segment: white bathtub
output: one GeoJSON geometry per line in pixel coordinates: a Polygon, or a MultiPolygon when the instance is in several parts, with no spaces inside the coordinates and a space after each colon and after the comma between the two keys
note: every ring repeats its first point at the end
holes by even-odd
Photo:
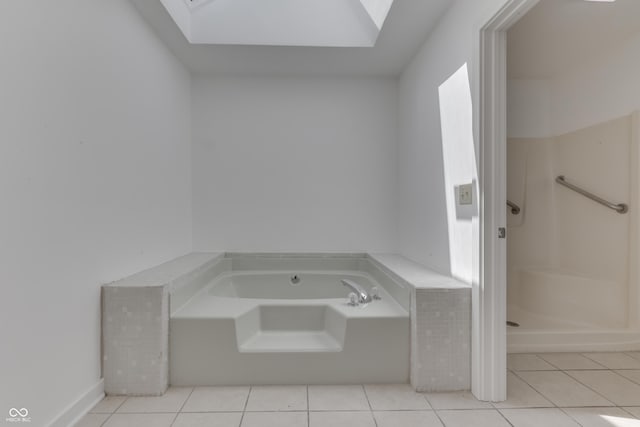
{"type": "Polygon", "coordinates": [[[518,328],[508,327],[508,352],[584,351],[598,351],[635,350],[640,348],[640,331],[627,329],[627,294],[626,285],[607,280],[585,277],[567,271],[546,269],[520,269],[517,273],[517,282],[509,285],[509,292],[514,292],[515,298],[510,296],[507,316],[509,320],[520,324],[518,328]]]}
{"type": "Polygon", "coordinates": [[[364,258],[289,259],[259,258],[222,259],[209,275],[210,279],[188,298],[184,295],[172,296],[172,311],[170,321],[170,382],[174,385],[200,385],[364,383],[407,383],[409,375],[410,328],[408,306],[410,291],[392,280],[364,258]],[[369,291],[375,286],[382,299],[355,307],[347,304],[348,289],[339,283],[342,278],[352,280],[369,291]]]}
{"type": "Polygon", "coordinates": [[[321,271],[310,271],[298,272],[294,271],[250,271],[228,272],[221,275],[208,287],[208,294],[213,296],[231,298],[270,299],[331,299],[336,298],[345,299],[350,291],[340,283],[341,279],[349,279],[359,284],[368,290],[372,289],[374,285],[380,288],[367,274],[350,271],[341,272],[321,271]],[[291,279],[297,275],[298,281],[293,283],[291,279]]]}

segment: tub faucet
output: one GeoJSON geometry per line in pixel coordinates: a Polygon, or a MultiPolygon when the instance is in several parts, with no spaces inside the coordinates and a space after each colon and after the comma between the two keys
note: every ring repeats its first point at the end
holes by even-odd
{"type": "Polygon", "coordinates": [[[349,288],[357,294],[359,303],[368,303],[372,301],[372,297],[368,293],[367,291],[363,289],[360,285],[350,280],[342,279],[341,282],[343,285],[349,288]]]}

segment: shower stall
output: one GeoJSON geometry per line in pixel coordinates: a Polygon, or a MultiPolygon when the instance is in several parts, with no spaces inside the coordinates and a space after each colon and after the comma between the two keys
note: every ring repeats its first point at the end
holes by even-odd
{"type": "Polygon", "coordinates": [[[640,217],[637,206],[640,193],[638,168],[640,138],[639,134],[640,112],[631,114],[554,137],[542,138],[510,138],[507,144],[507,193],[508,197],[507,286],[508,352],[598,351],[635,350],[640,349],[639,284],[639,253],[638,249],[640,217]]]}

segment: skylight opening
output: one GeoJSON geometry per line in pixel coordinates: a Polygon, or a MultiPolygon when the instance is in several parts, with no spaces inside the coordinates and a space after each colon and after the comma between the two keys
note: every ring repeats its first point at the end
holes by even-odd
{"type": "Polygon", "coordinates": [[[356,47],[369,47],[374,46],[394,0],[272,0],[268,1],[260,0],[160,0],[188,41],[193,44],[262,45],[295,46],[356,47]]]}

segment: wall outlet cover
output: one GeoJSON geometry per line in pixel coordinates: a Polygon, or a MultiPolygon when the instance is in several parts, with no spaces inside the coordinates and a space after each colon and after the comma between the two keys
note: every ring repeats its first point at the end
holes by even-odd
{"type": "Polygon", "coordinates": [[[471,184],[463,184],[465,185],[460,185],[458,189],[458,203],[461,205],[471,205],[473,200],[472,193],[473,185],[471,184]]]}

